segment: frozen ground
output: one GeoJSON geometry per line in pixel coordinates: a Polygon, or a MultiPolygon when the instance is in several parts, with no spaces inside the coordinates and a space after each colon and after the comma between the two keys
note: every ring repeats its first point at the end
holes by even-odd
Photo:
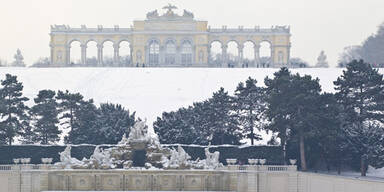
{"type": "MultiPolygon", "coordinates": [[[[87,98],[93,98],[96,103],[107,102],[118,103],[131,110],[137,112],[137,116],[148,120],[149,127],[153,121],[165,111],[171,111],[183,106],[187,106],[197,101],[201,101],[211,96],[213,92],[223,86],[231,95],[239,82],[244,81],[250,76],[258,80],[259,85],[263,85],[263,80],[267,75],[271,77],[277,69],[264,69],[220,68],[216,69],[210,68],[0,68],[0,78],[3,80],[6,73],[17,75],[19,79],[24,85],[24,95],[31,99],[37,96],[38,91],[43,89],[62,90],[68,90],[72,92],[79,92],[87,98]]],[[[308,74],[319,78],[323,91],[331,92],[334,91],[332,82],[338,78],[342,73],[342,69],[336,68],[309,68],[307,69],[292,69],[293,73],[308,74]]],[[[382,74],[384,69],[380,69],[382,74]]],[[[265,139],[262,143],[266,143],[265,139]]]]}

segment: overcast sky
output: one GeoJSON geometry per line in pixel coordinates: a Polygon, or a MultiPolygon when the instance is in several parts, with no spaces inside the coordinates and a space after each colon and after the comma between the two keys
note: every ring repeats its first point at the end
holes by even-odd
{"type": "Polygon", "coordinates": [[[263,27],[269,27],[273,25],[291,25],[292,39],[291,57],[300,57],[314,65],[321,49],[327,54],[330,65],[335,66],[339,55],[345,46],[361,44],[364,39],[377,31],[377,26],[384,21],[384,0],[245,0],[0,0],[0,23],[1,27],[0,44],[0,58],[11,63],[16,49],[20,48],[25,58],[25,62],[30,65],[40,57],[49,57],[49,33],[51,24],[67,24],[73,27],[80,27],[81,24],[85,24],[89,27],[95,27],[101,23],[105,27],[112,27],[117,24],[121,27],[129,27],[134,19],[144,19],[147,12],[158,9],[169,3],[175,4],[180,9],[175,12],[181,12],[183,8],[193,12],[197,19],[207,20],[211,27],[220,27],[224,25],[231,27],[243,26],[252,28],[256,25],[263,27]]]}

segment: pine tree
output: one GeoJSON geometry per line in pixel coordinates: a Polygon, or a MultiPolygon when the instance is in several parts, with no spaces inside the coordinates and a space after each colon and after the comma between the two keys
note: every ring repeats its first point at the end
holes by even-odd
{"type": "Polygon", "coordinates": [[[75,120],[73,121],[72,128],[65,140],[66,143],[79,144],[89,144],[96,143],[98,135],[97,132],[99,127],[97,126],[98,124],[98,118],[99,112],[94,104],[92,99],[91,99],[87,101],[82,101],[81,103],[76,110],[73,116],[75,120]]]}
{"type": "Polygon", "coordinates": [[[98,136],[95,138],[95,142],[90,142],[93,144],[117,144],[121,139],[124,134],[129,135],[130,129],[134,124],[136,120],[135,117],[135,112],[131,114],[129,110],[127,110],[120,105],[116,104],[105,103],[100,105],[98,109],[99,113],[98,112],[97,125],[95,130],[98,136]]]}
{"type": "Polygon", "coordinates": [[[35,133],[32,138],[33,142],[38,142],[42,144],[46,144],[53,143],[59,141],[61,132],[58,127],[59,120],[58,117],[59,112],[58,109],[58,104],[55,99],[55,91],[49,90],[40,90],[36,98],[34,99],[35,105],[31,108],[31,112],[34,119],[35,120],[33,132],[35,133]]]}
{"type": "Polygon", "coordinates": [[[272,132],[277,133],[276,137],[280,138],[280,143],[282,147],[284,160],[287,160],[286,150],[290,127],[289,120],[290,115],[288,110],[288,106],[289,96],[287,93],[289,93],[289,84],[292,78],[292,76],[288,68],[281,68],[279,71],[274,73],[274,78],[272,79],[266,77],[264,81],[266,88],[266,95],[265,99],[267,104],[267,110],[265,110],[265,114],[270,123],[265,129],[272,132]]]}
{"type": "MultiPolygon", "coordinates": [[[[345,129],[347,131],[346,136],[349,140],[357,139],[356,136],[349,134],[354,132],[358,133],[365,130],[358,130],[361,129],[371,129],[366,125],[372,123],[384,122],[384,84],[383,75],[379,74],[378,70],[374,69],[367,63],[362,60],[358,61],[354,60],[351,63],[347,64],[347,70],[344,70],[342,75],[334,82],[335,88],[337,91],[336,96],[339,102],[343,107],[345,129]]],[[[357,153],[360,157],[361,171],[361,175],[365,175],[369,155],[367,154],[357,153]]],[[[349,142],[352,146],[348,147],[358,147],[357,142],[349,142]]],[[[364,137],[363,132],[360,137],[364,137]]]]}
{"type": "Polygon", "coordinates": [[[10,146],[14,140],[15,136],[22,136],[24,131],[29,125],[29,118],[26,112],[30,109],[23,103],[29,100],[27,98],[22,96],[23,86],[21,82],[18,82],[17,77],[9,74],[6,74],[5,80],[1,80],[1,85],[4,86],[0,89],[1,101],[0,113],[2,119],[0,123],[1,124],[0,133],[2,139],[5,139],[10,146]]]}
{"type": "Polygon", "coordinates": [[[257,126],[261,124],[261,120],[263,116],[263,112],[265,108],[264,96],[264,92],[263,88],[257,86],[257,81],[250,77],[246,80],[245,85],[241,81],[235,91],[235,101],[236,109],[238,113],[238,117],[243,127],[243,131],[246,136],[251,140],[251,144],[254,145],[254,140],[260,140],[261,136],[254,133],[256,128],[262,128],[257,126]]]}
{"type": "Polygon", "coordinates": [[[164,112],[161,117],[157,118],[153,125],[155,131],[159,136],[160,141],[163,143],[171,143],[194,144],[206,145],[210,143],[215,144],[240,144],[240,141],[243,137],[236,115],[232,98],[221,88],[220,90],[214,93],[212,98],[207,99],[206,101],[193,103],[193,105],[187,108],[181,108],[174,112],[164,112]]]}
{"type": "Polygon", "coordinates": [[[207,120],[206,128],[212,135],[212,144],[236,144],[234,145],[240,144],[240,140],[241,140],[243,136],[240,131],[239,124],[234,109],[233,100],[224,89],[225,88],[220,88],[217,92],[213,93],[213,97],[206,101],[206,105],[208,105],[208,110],[205,111],[207,120]]]}
{"type": "Polygon", "coordinates": [[[346,136],[347,143],[347,147],[356,155],[360,157],[360,166],[361,176],[366,176],[366,173],[368,165],[375,167],[384,167],[384,128],[380,125],[376,123],[365,122],[361,124],[355,123],[345,127],[344,131],[346,136]]]}
{"type": "Polygon", "coordinates": [[[83,96],[79,93],[70,93],[67,89],[65,92],[61,91],[58,91],[56,98],[59,104],[59,108],[61,113],[62,113],[61,117],[58,119],[62,120],[64,119],[63,125],[66,125],[66,128],[70,128],[70,131],[72,131],[75,123],[76,123],[76,114],[80,109],[81,103],[82,105],[85,101],[83,100],[83,96]]]}
{"type": "Polygon", "coordinates": [[[299,141],[300,159],[302,171],[307,169],[305,150],[305,141],[310,137],[316,134],[316,131],[319,127],[317,123],[318,119],[317,111],[320,109],[320,103],[319,101],[321,89],[319,83],[319,79],[312,79],[310,75],[300,76],[299,74],[291,75],[287,68],[282,68],[279,72],[275,73],[275,78],[273,79],[266,78],[265,83],[267,87],[268,99],[268,108],[266,112],[267,116],[272,123],[267,129],[277,132],[286,139],[290,136],[295,138],[299,141]]]}

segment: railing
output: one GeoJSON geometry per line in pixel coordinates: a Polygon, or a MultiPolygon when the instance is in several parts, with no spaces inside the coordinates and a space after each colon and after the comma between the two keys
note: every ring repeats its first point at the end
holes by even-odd
{"type": "Polygon", "coordinates": [[[237,171],[235,170],[244,171],[258,171],[275,172],[282,172],[293,171],[297,171],[297,166],[295,165],[229,165],[225,168],[228,170],[230,170],[237,171]]]}
{"type": "Polygon", "coordinates": [[[32,165],[32,169],[41,169],[41,166],[39,165],[32,165]]]}
{"type": "Polygon", "coordinates": [[[288,171],[288,166],[267,166],[267,171],[288,171]]]}
{"type": "Polygon", "coordinates": [[[10,165],[0,165],[0,171],[5,171],[12,170],[12,166],[10,165]]]}

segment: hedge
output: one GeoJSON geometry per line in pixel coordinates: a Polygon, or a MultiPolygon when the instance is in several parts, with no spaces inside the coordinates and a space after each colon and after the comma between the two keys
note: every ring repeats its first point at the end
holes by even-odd
{"type": "MultiPolygon", "coordinates": [[[[219,151],[220,153],[220,162],[226,165],[225,159],[231,158],[238,159],[242,163],[247,164],[247,159],[254,158],[263,158],[267,159],[267,164],[280,165],[284,163],[281,147],[275,146],[244,146],[223,145],[221,146],[210,146],[210,152],[219,151]]],[[[0,146],[0,164],[13,164],[13,158],[31,158],[31,164],[41,164],[41,158],[53,158],[53,162],[57,162],[61,160],[58,152],[62,152],[66,146],[50,145],[17,145],[13,146],[0,146]]],[[[89,158],[92,154],[96,146],[94,145],[88,145],[72,145],[71,156],[81,160],[84,158],[89,158]]],[[[181,145],[184,149],[194,160],[198,158],[201,159],[205,159],[205,152],[204,150],[206,146],[192,145],[181,145]]],[[[173,145],[163,145],[163,147],[175,148],[179,145],[171,144],[173,145]]],[[[112,147],[115,145],[101,145],[102,148],[107,148],[112,147]]]]}

